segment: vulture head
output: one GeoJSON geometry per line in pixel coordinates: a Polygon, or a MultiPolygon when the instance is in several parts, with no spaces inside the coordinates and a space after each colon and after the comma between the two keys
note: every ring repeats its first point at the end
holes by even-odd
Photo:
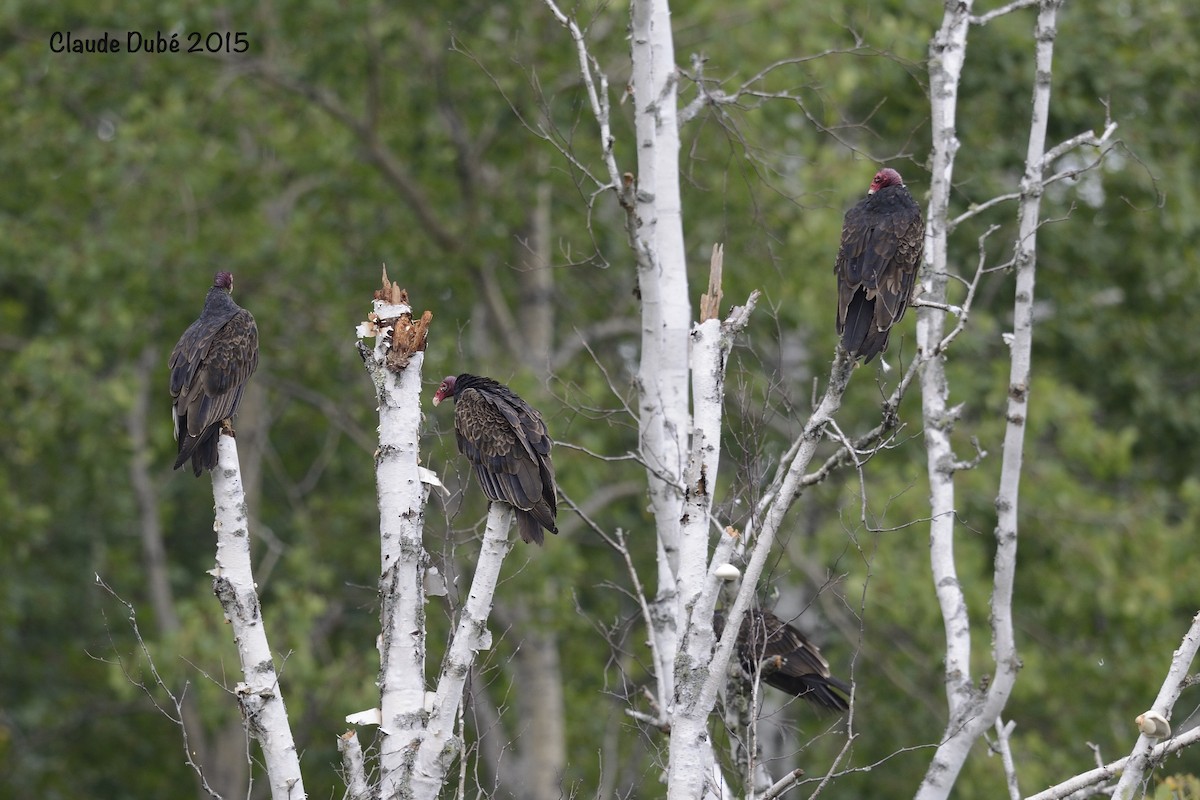
{"type": "Polygon", "coordinates": [[[432,399],[432,404],[436,407],[445,399],[454,397],[456,389],[456,376],[450,375],[444,379],[435,393],[432,399]]]}
{"type": "Polygon", "coordinates": [[[888,186],[897,185],[903,186],[903,180],[900,174],[895,169],[889,168],[883,168],[876,173],[870,186],[868,194],[873,194],[877,191],[888,186]]]}

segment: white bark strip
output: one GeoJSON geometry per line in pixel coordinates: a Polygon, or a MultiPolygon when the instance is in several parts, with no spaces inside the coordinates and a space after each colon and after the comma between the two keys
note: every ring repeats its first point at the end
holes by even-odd
{"type": "MultiPolygon", "coordinates": [[[[665,548],[670,572],[676,570],[682,496],[681,487],[690,426],[688,403],[688,334],[691,318],[682,221],[678,163],[680,145],[677,114],[677,75],[668,0],[634,0],[632,7],[632,59],[636,112],[637,176],[636,215],[641,224],[638,262],[642,312],[642,351],[639,372],[641,453],[647,464],[651,500],[659,536],[665,548]]],[[[674,578],[660,569],[660,576],[674,578]]]]}
{"type": "MultiPolygon", "coordinates": [[[[382,739],[380,746],[380,778],[384,796],[389,796],[406,778],[405,750],[424,735],[425,641],[423,577],[428,558],[422,543],[425,503],[430,488],[420,478],[418,449],[422,352],[411,353],[407,366],[397,374],[385,366],[391,338],[380,331],[365,363],[375,385],[379,416],[379,448],[376,454],[377,497],[380,511],[381,571],[379,582],[381,624],[379,681],[382,739]]],[[[377,319],[386,320],[412,313],[410,307],[375,301],[373,305],[377,319]]]]}
{"type": "Polygon", "coordinates": [[[656,596],[650,606],[652,650],[658,657],[654,670],[657,686],[656,706],[662,711],[657,724],[664,725],[674,698],[674,657],[678,649],[679,605],[675,594],[683,494],[683,473],[689,432],[687,335],[691,320],[678,177],[677,77],[668,0],[634,0],[631,9],[631,44],[637,171],[621,172],[616,156],[606,77],[588,51],[581,28],[551,0],[543,0],[556,18],[568,31],[577,50],[580,71],[599,130],[602,156],[610,182],[599,190],[613,189],[626,215],[625,224],[637,266],[641,309],[641,356],[637,381],[638,391],[639,452],[646,465],[651,507],[655,517],[658,575],[656,596]]]}
{"type": "Polygon", "coordinates": [[[631,46],[637,162],[633,244],[638,268],[638,284],[641,295],[641,352],[637,382],[639,393],[639,451],[647,467],[647,480],[657,539],[658,585],[653,608],[654,627],[649,634],[657,639],[657,652],[663,660],[657,667],[660,690],[659,706],[669,716],[675,701],[675,658],[683,632],[677,627],[680,616],[677,578],[683,498],[682,483],[691,425],[689,410],[688,339],[691,317],[682,221],[678,162],[680,145],[677,114],[677,72],[668,0],[634,0],[631,9],[631,46]]]}
{"type": "MultiPolygon", "coordinates": [[[[939,350],[945,330],[946,312],[930,305],[918,308],[917,327],[918,351],[927,360],[921,372],[923,426],[930,491],[930,558],[935,591],[943,618],[946,649],[944,677],[949,715],[945,738],[935,753],[916,796],[925,800],[947,797],[975,736],[962,736],[963,719],[975,695],[970,672],[971,635],[968,608],[957,574],[954,553],[956,459],[951,446],[951,434],[958,411],[951,408],[943,355],[939,350]]],[[[931,92],[932,146],[931,194],[927,215],[927,261],[922,299],[934,304],[945,303],[949,268],[947,256],[948,213],[956,153],[960,145],[956,132],[957,97],[965,59],[972,1],[946,4],[942,26],[931,42],[929,63],[931,92]]]]}
{"type": "Polygon", "coordinates": [[[503,560],[512,547],[508,533],[513,519],[512,508],[506,503],[494,502],[490,504],[487,525],[467,600],[462,610],[456,631],[445,656],[425,736],[418,747],[412,768],[410,788],[412,798],[439,798],[448,769],[461,754],[462,742],[455,732],[455,724],[466,680],[477,652],[491,648],[491,636],[487,624],[503,560]]]}
{"type": "MultiPolygon", "coordinates": [[[[375,458],[378,502],[380,513],[381,569],[379,584],[381,616],[379,691],[380,695],[379,796],[434,797],[445,775],[444,769],[436,776],[437,786],[418,795],[412,790],[413,752],[428,736],[425,700],[425,577],[429,559],[423,545],[424,508],[432,485],[441,485],[419,466],[420,392],[425,343],[431,312],[414,321],[406,292],[388,279],[385,268],[382,274],[382,289],[376,291],[372,314],[357,328],[359,352],[374,386],[379,416],[379,446],[375,458]],[[362,340],[374,338],[373,348],[362,340]]],[[[370,711],[347,719],[370,719],[370,711]]]]}
{"type": "MultiPolygon", "coordinates": [[[[1014,328],[1001,478],[996,503],[998,513],[991,613],[994,672],[986,695],[980,696],[973,686],[969,669],[970,641],[967,612],[954,565],[952,542],[954,460],[948,442],[949,424],[945,403],[946,391],[944,373],[931,380],[925,403],[930,480],[933,491],[933,537],[931,548],[936,584],[947,632],[946,681],[950,715],[944,738],[934,755],[917,795],[920,800],[947,798],[975,741],[997,721],[1012,691],[1019,666],[1013,633],[1012,593],[1016,567],[1018,497],[1031,374],[1036,243],[1043,183],[1046,126],[1049,113],[1056,12],[1062,0],[1042,0],[1036,27],[1036,68],[1030,129],[1019,210],[1019,230],[1014,254],[1017,272],[1014,306],[1014,328]],[[948,507],[939,501],[939,490],[951,498],[948,507]]],[[[942,311],[922,308],[930,330],[940,331],[942,311]]],[[[940,371],[940,361],[931,361],[925,370],[931,376],[940,371]]],[[[943,206],[936,217],[940,225],[948,217],[943,206]]],[[[934,251],[944,258],[944,233],[941,229],[941,249],[934,251]]],[[[935,128],[935,136],[948,137],[944,131],[935,128]]],[[[944,300],[944,294],[930,298],[935,301],[944,300]]],[[[1015,766],[1010,779],[1016,784],[1015,766]]]]}
{"type": "MultiPolygon", "coordinates": [[[[709,574],[708,549],[712,495],[719,463],[725,369],[734,338],[744,328],[759,296],[755,291],[744,306],[733,309],[724,324],[713,317],[693,325],[691,368],[695,409],[692,452],[687,473],[678,575],[678,631],[687,631],[674,662],[676,695],[671,721],[668,778],[668,798],[702,797],[705,792],[722,797],[729,791],[715,759],[707,728],[708,717],[715,703],[715,692],[705,704],[702,689],[713,680],[720,686],[723,675],[714,675],[710,657],[713,640],[712,624],[716,579],[709,574]]],[[[714,269],[720,268],[720,251],[714,251],[714,269]]],[[[736,624],[725,627],[737,631],[736,624]]]]}
{"type": "Polygon", "coordinates": [[[218,463],[212,474],[215,509],[214,529],[217,535],[216,566],[212,573],[214,591],[232,628],[243,673],[243,681],[237,685],[236,692],[248,731],[260,744],[273,800],[301,800],[306,797],[296,750],[263,621],[252,572],[247,512],[235,438],[220,434],[218,446],[218,463]]]}
{"type": "MultiPolygon", "coordinates": [[[[946,641],[945,679],[951,731],[971,698],[969,614],[954,562],[955,457],[949,440],[956,413],[951,409],[943,355],[939,350],[945,328],[946,312],[936,307],[921,306],[917,315],[917,339],[920,355],[928,360],[921,372],[923,427],[930,487],[930,552],[935,591],[942,614],[946,641]]],[[[957,97],[965,57],[972,2],[947,3],[942,25],[930,45],[930,66],[932,133],[931,197],[927,211],[927,261],[922,299],[932,303],[945,303],[948,277],[947,242],[947,221],[955,158],[960,144],[956,134],[957,97]]],[[[953,778],[946,782],[932,764],[920,789],[937,793],[953,785],[953,778]]]]}

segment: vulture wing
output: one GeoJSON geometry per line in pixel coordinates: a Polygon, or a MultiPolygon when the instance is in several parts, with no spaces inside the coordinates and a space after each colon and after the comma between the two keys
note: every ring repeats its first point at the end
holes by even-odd
{"type": "Polygon", "coordinates": [[[256,324],[251,313],[237,306],[225,289],[210,289],[204,312],[185,332],[176,345],[169,359],[170,381],[178,454],[174,467],[178,470],[190,457],[195,475],[216,467],[218,435],[221,422],[236,413],[246,382],[256,369],[258,362],[258,336],[256,324]]]}
{"type": "Polygon", "coordinates": [[[835,269],[838,282],[837,332],[841,335],[843,348],[868,362],[876,355],[886,349],[890,328],[903,317],[912,294],[923,253],[924,229],[919,206],[903,185],[891,185],[869,195],[846,213],[835,269]]]}
{"type": "MultiPolygon", "coordinates": [[[[849,685],[831,675],[829,665],[817,647],[792,626],[784,622],[771,612],[763,610],[751,610],[745,617],[738,633],[737,652],[743,670],[752,675],[757,674],[763,683],[828,709],[842,711],[848,708],[846,701],[836,690],[847,694],[851,691],[849,685]]],[[[714,619],[714,628],[719,636],[723,626],[723,616],[717,615],[714,619]]]]}
{"type": "Polygon", "coordinates": [[[554,470],[550,458],[551,441],[541,415],[510,390],[489,379],[464,374],[458,376],[455,396],[455,428],[459,450],[471,462],[484,493],[490,500],[506,502],[516,509],[519,530],[524,541],[543,543],[542,527],[557,534],[555,519],[557,507],[554,470]]]}

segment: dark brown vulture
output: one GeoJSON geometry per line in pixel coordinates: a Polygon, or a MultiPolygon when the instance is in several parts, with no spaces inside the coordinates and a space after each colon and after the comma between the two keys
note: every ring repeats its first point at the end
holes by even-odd
{"type": "Polygon", "coordinates": [[[556,534],[556,489],[554,469],[550,457],[551,441],[541,414],[506,387],[491,379],[464,373],[444,379],[433,398],[435,406],[448,397],[455,400],[455,427],[458,449],[471,463],[484,493],[490,500],[508,503],[514,508],[520,535],[525,542],[544,543],[542,528],[556,534]]]}
{"type": "Polygon", "coordinates": [[[235,415],[247,381],[258,365],[258,335],[255,322],[250,312],[238,306],[232,298],[233,275],[222,270],[216,273],[200,317],[188,327],[172,351],[169,361],[175,437],[178,442],[178,456],[173,468],[178,469],[190,458],[195,475],[200,476],[205,469],[212,470],[217,464],[220,425],[235,415]]]}
{"type": "Polygon", "coordinates": [[[890,328],[903,317],[910,299],[923,254],[924,227],[920,208],[908,191],[896,169],[884,168],[875,175],[867,196],[845,214],[840,246],[834,269],[838,283],[837,329],[843,349],[867,362],[887,348],[890,328]]]}
{"type": "MultiPolygon", "coordinates": [[[[756,673],[763,683],[827,709],[843,711],[849,708],[847,702],[838,692],[850,694],[850,685],[832,676],[829,665],[817,647],[806,639],[796,628],[786,623],[769,611],[756,609],[747,612],[737,636],[736,653],[743,671],[752,678],[756,673]]],[[[724,615],[719,612],[714,615],[713,624],[715,635],[719,638],[724,630],[724,615]]]]}

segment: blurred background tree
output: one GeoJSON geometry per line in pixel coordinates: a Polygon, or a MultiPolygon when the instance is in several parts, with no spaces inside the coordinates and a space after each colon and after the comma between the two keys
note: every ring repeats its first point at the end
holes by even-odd
{"type": "MultiPolygon", "coordinates": [[[[93,585],[97,573],[136,608],[151,653],[170,684],[194,699],[194,749],[225,796],[244,794],[248,767],[240,719],[222,688],[236,662],[211,591],[211,500],[207,481],[173,472],[165,360],[218,268],[237,274],[237,299],[257,316],[263,357],[238,421],[265,616],[278,650],[310,796],[340,795],[334,741],[345,714],[374,705],[377,547],[372,467],[374,408],[352,341],[382,263],[436,319],[425,379],[470,370],[502,379],[544,411],[558,441],[616,455],[634,447],[636,425],[621,408],[636,359],[636,283],[617,209],[604,197],[589,210],[586,183],[539,130],[585,159],[596,153],[571,46],[540,4],[471,1],[410,7],[282,2],[244,8],[194,3],[12,3],[0,10],[0,175],[0,352],[6,379],[0,393],[0,586],[0,797],[166,797],[194,787],[176,729],[127,678],[147,679],[122,606],[93,585]],[[51,53],[51,32],[76,35],[246,30],[246,55],[51,53]]],[[[1200,14],[1189,2],[1067,6],[1060,18],[1051,141],[1100,125],[1107,105],[1127,146],[1115,160],[1048,198],[1039,258],[1042,316],[1036,343],[1016,609],[1024,667],[1008,709],[1023,786],[1032,789],[1091,766],[1093,742],[1107,758],[1124,752],[1198,601],[1190,548],[1200,517],[1196,312],[1200,291],[1194,161],[1200,14]]],[[[730,371],[730,457],[740,468],[720,497],[736,522],[800,416],[833,347],[832,264],[843,210],[863,193],[878,160],[889,159],[920,199],[928,135],[924,57],[940,4],[869,0],[826,10],[753,0],[737,7],[705,1],[675,8],[676,48],[688,73],[738,84],[776,59],[834,51],[772,73],[765,86],[797,99],[702,113],[684,129],[685,220],[699,287],[712,241],[726,242],[726,298],[767,293],[730,371]]],[[[496,602],[497,645],[472,682],[470,781],[499,796],[558,797],[557,790],[650,798],[660,791],[656,736],[624,715],[646,677],[643,633],[623,585],[623,565],[575,517],[540,551],[518,549],[496,602]]],[[[783,614],[799,613],[841,675],[854,674],[861,731],[850,765],[887,764],[838,779],[835,796],[887,796],[918,782],[942,725],[941,632],[921,525],[878,534],[860,525],[858,480],[847,472],[812,490],[770,574],[783,614]]],[[[963,210],[1012,184],[1024,150],[1032,16],[1017,15],[972,31],[961,101],[957,200],[963,210]]],[[[993,274],[949,363],[957,396],[968,403],[959,433],[997,451],[1004,398],[1009,276],[993,274]]],[[[563,492],[608,527],[627,529],[644,568],[654,564],[639,468],[561,446],[555,457],[563,492]]],[[[485,508],[455,454],[449,414],[430,414],[424,454],[455,493],[431,519],[427,544],[451,579],[465,569],[485,508]]],[[[883,530],[921,518],[925,495],[919,430],[866,468],[871,518],[883,530]]],[[[840,745],[824,720],[793,704],[772,715],[781,732],[770,755],[819,773],[840,745]]],[[[963,479],[961,560],[990,571],[996,458],[963,479]]],[[[628,76],[625,3],[576,9],[615,88],[628,76]]],[[[952,257],[969,267],[986,224],[1015,228],[1013,208],[1001,206],[962,227],[952,257]]],[[[959,782],[957,797],[994,797],[1001,765],[977,751],[959,782]]],[[[849,429],[877,415],[874,366],[857,375],[842,415],[849,429]]],[[[457,598],[429,605],[430,625],[443,630],[457,598]]],[[[910,321],[893,334],[893,360],[913,350],[910,321]]],[[[618,120],[618,147],[633,154],[627,107],[618,120]]],[[[1186,755],[1176,772],[1200,771],[1197,755],[1186,755]]],[[[913,396],[900,416],[920,419],[913,396]]]]}

